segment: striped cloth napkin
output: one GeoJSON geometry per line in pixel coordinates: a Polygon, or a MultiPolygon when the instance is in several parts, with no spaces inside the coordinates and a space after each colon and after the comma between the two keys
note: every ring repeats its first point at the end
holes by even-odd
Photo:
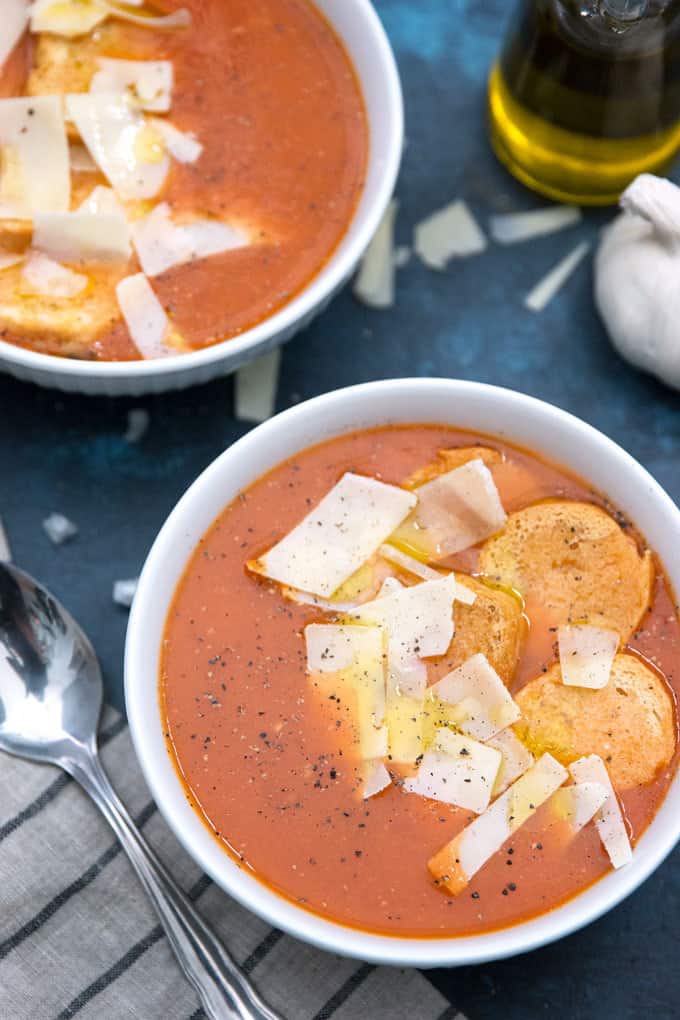
{"type": "MultiPolygon", "coordinates": [[[[205,1016],[194,992],[182,975],[153,912],[112,832],[77,784],[54,767],[37,765],[0,754],[0,1017],[4,1020],[128,1020],[197,1020],[205,1016]]],[[[280,932],[239,906],[203,875],[175,839],[152,802],[141,775],[125,721],[112,710],[105,711],[101,734],[102,759],[113,783],[144,834],[272,1006],[290,1020],[414,1020],[464,1020],[419,971],[379,968],[323,953],[280,932]]]]}

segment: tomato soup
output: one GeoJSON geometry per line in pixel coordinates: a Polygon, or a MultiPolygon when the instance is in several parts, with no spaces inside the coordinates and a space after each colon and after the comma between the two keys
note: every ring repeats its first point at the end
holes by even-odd
{"type": "Polygon", "coordinates": [[[195,350],[239,334],[266,319],[292,299],[325,265],[347,230],[363,187],[368,155],[368,125],[362,94],[351,60],[330,25],[310,0],[184,0],[149,6],[152,12],[187,9],[190,21],[161,30],[112,18],[73,38],[42,31],[27,34],[0,72],[0,104],[9,97],[91,94],[93,78],[104,61],[163,62],[173,81],[166,111],[153,114],[153,102],[142,109],[136,152],[150,174],[167,158],[168,172],[155,193],[138,200],[135,185],[121,188],[101,170],[109,165],[94,144],[94,164],[81,151],[83,125],[65,120],[72,155],[70,212],[80,210],[96,187],[112,189],[133,234],[130,248],[107,253],[104,265],[89,239],[80,258],[53,238],[31,237],[30,221],[0,220],[0,247],[17,253],[21,261],[0,267],[0,327],[2,339],[51,354],[90,359],[122,360],[195,350]],[[148,353],[138,341],[117,289],[122,280],[144,271],[153,295],[168,319],[164,346],[148,353]],[[167,267],[145,260],[137,227],[161,205],[161,227],[167,228],[168,216],[175,228],[167,267]],[[227,233],[216,243],[181,234],[181,229],[198,221],[235,230],[233,247],[227,233]],[[36,263],[34,249],[60,263],[59,278],[46,274],[43,258],[36,263]],[[182,148],[175,150],[164,134],[166,122],[183,133],[182,148]]]}
{"type": "MultiPolygon", "coordinates": [[[[403,779],[414,771],[384,759],[392,782],[374,796],[361,798],[355,708],[345,694],[310,675],[305,647],[306,628],[329,619],[327,606],[293,602],[281,586],[247,568],[286,535],[349,472],[399,487],[444,452],[474,447],[483,451],[508,520],[501,539],[525,508],[571,506],[602,516],[629,544],[625,551],[649,566],[649,601],[616,657],[645,671],[667,703],[666,758],[650,762],[649,774],[630,780],[623,738],[624,716],[613,718],[605,749],[583,720],[573,731],[582,745],[570,750],[536,737],[534,704],[525,693],[557,668],[556,619],[549,602],[520,592],[522,623],[514,658],[492,660],[525,718],[513,728],[521,737],[526,723],[534,756],[548,749],[567,765],[580,755],[598,751],[610,772],[632,849],[658,808],[678,765],[675,708],[680,631],[673,595],[655,556],[643,560],[644,540],[602,495],[557,466],[493,438],[442,427],[412,425],[359,431],[312,447],[260,478],[226,508],[197,546],[178,587],[166,623],[159,691],[169,747],[191,802],[226,852],[264,883],[313,912],[353,927],[392,935],[428,937],[477,933],[518,923],[553,908],[588,887],[612,868],[601,830],[592,821],[567,837],[551,813],[551,801],[538,806],[456,894],[428,870],[428,862],[477,816],[468,809],[408,792],[403,779]]],[[[473,586],[498,585],[498,577],[480,577],[480,565],[488,562],[498,536],[437,562],[438,569],[455,569],[457,581],[473,586]]],[[[447,653],[427,659],[429,689],[477,647],[455,654],[456,640],[465,640],[464,607],[455,602],[456,633],[447,653]]],[[[415,580],[395,566],[392,571],[405,585],[415,580]]],[[[556,693],[573,690],[558,683],[556,693]]]]}

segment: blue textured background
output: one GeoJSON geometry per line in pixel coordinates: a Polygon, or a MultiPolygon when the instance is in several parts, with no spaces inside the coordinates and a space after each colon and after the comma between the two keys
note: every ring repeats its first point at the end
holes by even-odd
{"type": "MultiPolygon", "coordinates": [[[[546,270],[584,238],[593,238],[612,213],[596,212],[568,231],[513,248],[491,246],[484,255],[452,264],[444,275],[432,273],[415,261],[399,273],[395,310],[377,313],[359,305],[345,291],[318,321],[285,348],[277,408],[334,388],[365,380],[408,375],[456,376],[501,384],[544,398],[583,417],[627,448],[679,500],[680,404],[678,395],[630,369],[611,349],[592,305],[590,263],[581,265],[566,287],[540,316],[524,310],[521,299],[546,270]]],[[[83,624],[100,654],[111,700],[122,705],[122,659],[126,614],[111,603],[112,580],[137,574],[156,532],[176,500],[202,468],[247,428],[232,417],[232,382],[228,379],[175,395],[130,401],[65,396],[0,377],[2,428],[0,434],[0,506],[17,562],[53,587],[83,624]],[[79,523],[78,539],[54,549],[40,525],[51,510],[59,510],[79,523]],[[123,440],[128,408],[145,406],[151,414],[151,427],[141,443],[132,447],[123,440]]],[[[502,36],[507,6],[502,0],[379,0],[377,5],[397,53],[405,92],[407,144],[399,186],[398,243],[409,244],[414,223],[455,196],[465,198],[483,225],[491,212],[531,208],[543,203],[509,178],[490,154],[485,131],[485,78],[502,36]]],[[[606,1014],[624,1020],[653,1012],[659,1018],[680,1017],[680,969],[677,964],[680,856],[677,851],[632,898],[589,929],[524,959],[429,975],[472,1020],[553,1016],[587,1020],[606,1014]]]]}

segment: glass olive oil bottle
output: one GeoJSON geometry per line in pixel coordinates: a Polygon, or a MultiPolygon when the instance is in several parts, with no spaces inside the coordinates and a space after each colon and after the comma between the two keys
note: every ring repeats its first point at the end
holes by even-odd
{"type": "Polygon", "coordinates": [[[622,191],[638,173],[664,170],[680,146],[680,0],[522,0],[497,63],[492,69],[489,82],[490,135],[495,152],[515,176],[530,187],[555,199],[582,204],[606,204],[615,202],[622,191]]]}

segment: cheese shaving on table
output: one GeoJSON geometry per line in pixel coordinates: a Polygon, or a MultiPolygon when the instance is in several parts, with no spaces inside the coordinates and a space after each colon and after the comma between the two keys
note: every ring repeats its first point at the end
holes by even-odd
{"type": "Polygon", "coordinates": [[[173,85],[173,66],[171,61],[126,60],[101,57],[97,61],[99,69],[94,75],[90,83],[89,92],[120,92],[127,93],[133,104],[141,109],[152,112],[168,112],[171,107],[171,97],[173,85]]]}
{"type": "Polygon", "coordinates": [[[379,547],[416,504],[416,496],[400,488],[348,472],[322,499],[293,530],[261,557],[247,564],[250,569],[290,587],[325,597],[331,596],[379,547]]]}
{"type": "Polygon", "coordinates": [[[82,292],[88,284],[88,277],[73,271],[57,262],[40,252],[31,252],[26,259],[22,271],[22,279],[28,286],[31,292],[51,297],[57,299],[68,299],[73,298],[82,292]]]}
{"type": "Polygon", "coordinates": [[[2,168],[0,175],[0,217],[30,219],[35,212],[59,212],[68,210],[70,203],[70,175],[69,152],[60,96],[0,98],[0,161],[2,168]]]}
{"type": "Polygon", "coordinates": [[[567,685],[595,689],[603,689],[608,684],[614,659],[620,642],[619,632],[589,625],[565,625],[559,627],[558,638],[560,669],[563,683],[567,685]]]}
{"type": "Polygon", "coordinates": [[[132,579],[118,580],[114,582],[112,593],[112,598],[115,604],[119,605],[125,608],[131,607],[138,584],[138,578],[132,579]]]}
{"type": "Polygon", "coordinates": [[[414,237],[414,248],[419,257],[429,268],[443,271],[453,257],[465,257],[483,252],[487,246],[486,239],[465,202],[455,201],[432,214],[416,226],[414,237]]]}
{"type": "Polygon", "coordinates": [[[203,219],[180,225],[173,224],[168,203],[160,203],[148,215],[133,222],[130,227],[134,245],[144,272],[151,277],[158,275],[175,266],[246,246],[249,238],[241,231],[217,220],[203,219]]]}
{"type": "Polygon", "coordinates": [[[274,415],[281,360],[281,347],[276,348],[248,363],[238,370],[235,377],[235,416],[237,420],[260,423],[267,420],[274,415]]]}
{"type": "Polygon", "coordinates": [[[132,340],[145,360],[159,358],[177,353],[170,342],[171,331],[169,318],[144,275],[140,273],[125,278],[116,285],[116,294],[120,310],[126,323],[132,340]]]}
{"type": "Polygon", "coordinates": [[[607,798],[595,815],[594,820],[601,840],[609,856],[612,865],[616,870],[628,863],[632,857],[632,851],[625,821],[605,765],[598,755],[593,754],[579,759],[569,766],[569,770],[575,783],[596,783],[602,785],[607,790],[607,798]]]}
{"type": "Polygon", "coordinates": [[[566,205],[556,205],[529,211],[495,215],[489,218],[489,230],[494,241],[503,244],[512,244],[553,233],[575,224],[581,220],[581,211],[579,207],[566,205]]]}
{"type": "MultiPolygon", "coordinates": [[[[384,543],[378,551],[380,556],[387,561],[424,580],[440,580],[444,575],[426,564],[402,551],[389,543],[384,543]]],[[[456,580],[456,590],[455,599],[467,605],[473,605],[476,599],[476,594],[470,589],[460,582],[456,580]]]]}
{"type": "Polygon", "coordinates": [[[546,307],[564,285],[591,248],[589,242],[583,242],[549,271],[532,289],[525,298],[524,303],[525,307],[535,312],[540,312],[546,307]]]}
{"type": "Polygon", "coordinates": [[[0,71],[11,53],[21,38],[28,24],[28,9],[27,0],[2,0],[2,30],[0,34],[0,71]]]}
{"type": "Polygon", "coordinates": [[[390,307],[394,304],[395,259],[394,254],[394,230],[399,203],[393,199],[389,204],[363,258],[353,286],[353,295],[370,307],[382,309],[390,307]]]}
{"type": "Polygon", "coordinates": [[[371,798],[384,790],[391,784],[392,780],[390,774],[382,761],[376,760],[374,761],[367,761],[364,765],[364,778],[363,791],[362,795],[364,800],[371,798]]]}
{"type": "Polygon", "coordinates": [[[304,629],[307,651],[307,668],[310,673],[334,674],[353,691],[356,696],[360,749],[363,760],[371,760],[384,757],[387,752],[387,732],[383,722],[385,714],[385,687],[383,646],[384,638],[381,628],[325,624],[310,624],[304,629]]]}
{"type": "Polygon", "coordinates": [[[461,731],[481,741],[487,741],[520,718],[520,711],[500,678],[482,653],[477,653],[429,688],[429,694],[448,705],[454,706],[453,718],[461,731]]]}
{"type": "Polygon", "coordinates": [[[0,562],[4,563],[8,563],[12,561],[12,555],[5,527],[1,518],[0,519],[0,562]]]}
{"type": "Polygon", "coordinates": [[[416,777],[404,779],[403,787],[406,791],[466,809],[481,814],[488,806],[494,785],[501,763],[502,756],[500,751],[444,728],[437,731],[433,747],[424,752],[416,777]]]}
{"type": "Polygon", "coordinates": [[[148,411],[143,408],[132,408],[127,413],[127,426],[122,438],[127,442],[133,444],[139,442],[147,432],[150,422],[150,416],[148,411]]]}
{"type": "Polygon", "coordinates": [[[579,832],[594,816],[604,805],[608,796],[608,789],[599,782],[584,782],[561,788],[553,795],[550,801],[551,810],[558,819],[566,821],[573,834],[579,832]]]}
{"type": "Polygon", "coordinates": [[[568,778],[568,771],[547,752],[534,765],[449,843],[430,859],[427,866],[436,881],[454,895],[460,893],[468,884],[471,879],[521,826],[568,778]]]}
{"type": "Polygon", "coordinates": [[[203,145],[198,141],[193,133],[182,131],[169,121],[156,117],[152,117],[147,120],[158,133],[162,139],[166,149],[176,161],[185,164],[195,163],[203,152],[203,145]]]}
{"type": "Polygon", "coordinates": [[[510,785],[533,765],[535,761],[534,756],[519,738],[515,734],[510,727],[502,730],[493,737],[486,741],[487,745],[502,753],[502,762],[492,792],[493,797],[500,795],[510,785]]]}
{"type": "Polygon", "coordinates": [[[125,199],[148,199],[154,197],[163,186],[169,167],[169,161],[161,138],[138,111],[132,108],[127,98],[119,93],[68,94],[65,98],[67,114],[75,124],[82,140],[102,171],[118,194],[125,199]]]}
{"type": "Polygon", "coordinates": [[[60,545],[75,536],[78,532],[78,528],[72,521],[62,514],[54,512],[43,520],[43,527],[50,540],[54,545],[60,545]]]}
{"type": "Polygon", "coordinates": [[[131,255],[128,225],[124,215],[117,213],[97,213],[77,211],[57,213],[35,213],[33,220],[33,247],[56,259],[61,259],[70,262],[127,262],[131,255]]]}
{"type": "MultiPolygon", "coordinates": [[[[145,27],[159,29],[168,29],[188,26],[191,22],[190,12],[183,8],[165,15],[155,16],[137,15],[106,0],[35,0],[30,9],[31,20],[30,25],[32,33],[47,32],[69,38],[85,35],[109,17],[115,18],[145,27]]],[[[142,5],[135,0],[128,0],[126,7],[142,5]]]]}
{"type": "Polygon", "coordinates": [[[419,499],[412,516],[390,537],[393,543],[409,547],[433,560],[439,560],[468,548],[493,535],[505,525],[506,517],[492,474],[480,458],[476,458],[436,478],[413,490],[419,499]]]}
{"type": "Polygon", "coordinates": [[[409,587],[402,587],[363,605],[348,614],[353,619],[383,627],[387,634],[388,668],[387,691],[403,693],[418,699],[424,697],[427,680],[426,668],[422,658],[445,654],[454,635],[453,604],[456,594],[456,581],[452,574],[433,581],[425,581],[409,587]]]}

